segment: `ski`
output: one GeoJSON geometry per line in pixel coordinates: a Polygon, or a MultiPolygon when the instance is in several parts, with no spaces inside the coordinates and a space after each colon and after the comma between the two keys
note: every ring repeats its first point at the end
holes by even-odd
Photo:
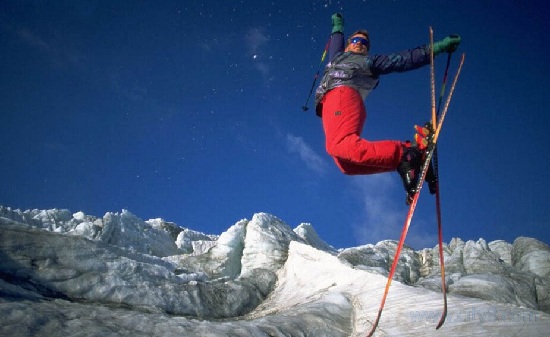
{"type": "MultiPolygon", "coordinates": [[[[447,313],[447,302],[446,289],[445,270],[443,250],[443,240],[442,227],[440,205],[440,196],[439,183],[440,182],[436,181],[436,208],[438,227],[439,254],[440,258],[441,280],[442,284],[441,285],[444,302],[443,307],[442,313],[439,321],[436,327],[437,330],[443,325],[446,319],[447,313]]],[[[438,159],[433,159],[436,161],[438,159]]],[[[437,178],[437,172],[436,175],[437,178]]]]}
{"type": "MultiPolygon", "coordinates": [[[[427,151],[426,157],[421,169],[421,174],[411,202],[401,234],[390,270],[384,292],[376,318],[367,337],[372,336],[377,328],[383,311],[391,283],[393,279],[401,251],[417,205],[421,190],[436,148],[438,138],[457,82],[464,62],[465,55],[462,56],[447,98],[440,116],[437,117],[435,113],[435,85],[433,63],[433,54],[432,51],[430,56],[431,66],[432,108],[432,120],[437,122],[433,124],[435,129],[427,151]]],[[[443,323],[446,316],[446,290],[444,296],[445,305],[443,314],[437,327],[438,329],[443,323]]],[[[430,26],[430,38],[431,52],[433,49],[433,31],[430,26]]],[[[440,259],[442,259],[442,245],[440,245],[440,259]]]]}
{"type": "MultiPolygon", "coordinates": [[[[438,323],[436,326],[436,330],[440,328],[445,322],[447,314],[447,303],[445,271],[445,265],[443,251],[443,239],[441,213],[440,198],[439,176],[438,171],[439,167],[438,162],[438,156],[437,147],[435,147],[432,162],[431,161],[432,178],[435,182],[432,191],[432,186],[430,186],[430,193],[435,194],[436,206],[436,214],[438,229],[438,238],[439,254],[441,278],[441,286],[443,298],[443,309],[438,323]]],[[[444,96],[447,79],[452,53],[448,53],[446,65],[443,78],[441,91],[440,93],[437,110],[436,117],[438,117],[441,110],[441,104],[444,96]]],[[[434,87],[431,93],[432,97],[432,105],[435,101],[435,89],[434,87]]],[[[433,32],[430,27],[430,42],[433,46],[433,32]]],[[[434,68],[433,61],[429,67],[434,68]]],[[[434,76],[434,70],[430,73],[434,76]]]]}

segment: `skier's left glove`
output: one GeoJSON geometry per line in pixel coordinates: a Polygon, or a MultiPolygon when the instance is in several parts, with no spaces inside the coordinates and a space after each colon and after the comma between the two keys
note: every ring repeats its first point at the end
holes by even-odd
{"type": "Polygon", "coordinates": [[[332,33],[337,33],[335,32],[343,33],[344,29],[344,18],[342,14],[340,13],[336,13],[331,16],[332,22],[332,33]]]}
{"type": "Polygon", "coordinates": [[[461,39],[459,35],[450,35],[448,36],[442,40],[434,43],[433,46],[433,51],[434,55],[437,55],[443,52],[451,53],[455,51],[458,47],[461,41],[461,39]]]}

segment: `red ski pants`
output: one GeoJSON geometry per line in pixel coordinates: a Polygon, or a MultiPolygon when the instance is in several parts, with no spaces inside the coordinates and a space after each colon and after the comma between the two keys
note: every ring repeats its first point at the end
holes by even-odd
{"type": "Polygon", "coordinates": [[[398,167],[402,153],[401,141],[369,141],[360,137],[367,116],[363,99],[357,91],[349,87],[342,86],[329,91],[322,100],[322,114],[323,126],[326,138],[326,151],[331,155],[342,172],[349,175],[365,175],[393,171],[398,167]]]}

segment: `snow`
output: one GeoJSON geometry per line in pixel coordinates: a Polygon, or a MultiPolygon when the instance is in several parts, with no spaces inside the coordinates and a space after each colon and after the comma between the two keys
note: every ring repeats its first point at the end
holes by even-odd
{"type": "MultiPolygon", "coordinates": [[[[238,221],[219,236],[201,233],[158,219],[143,221],[128,211],[107,214],[102,218],[65,210],[21,211],[0,206],[0,295],[0,336],[13,336],[197,336],[365,336],[376,316],[387,281],[386,274],[395,250],[395,242],[389,240],[337,252],[319,237],[311,224],[302,224],[294,229],[275,216],[263,213],[238,221]]],[[[550,261],[541,261],[550,248],[528,238],[518,238],[514,243],[454,240],[444,246],[445,258],[452,272],[447,273],[449,308],[446,322],[441,329],[435,330],[443,305],[440,276],[437,272],[438,247],[416,252],[404,246],[396,278],[392,283],[376,336],[547,336],[550,329],[550,317],[548,305],[550,282],[547,277],[531,273],[531,268],[544,269],[550,261]],[[499,259],[508,255],[523,271],[499,259]]]]}
{"type": "MultiPolygon", "coordinates": [[[[385,277],[358,270],[353,270],[346,266],[336,257],[299,243],[291,242],[289,252],[289,259],[279,275],[279,279],[285,280],[278,285],[276,293],[260,307],[284,309],[300,305],[320,301],[319,305],[329,303],[340,308],[353,304],[354,312],[352,316],[356,318],[352,334],[358,336],[365,335],[376,315],[380,299],[387,281],[385,277]]],[[[547,314],[503,304],[461,297],[449,296],[449,314],[448,321],[439,331],[439,335],[483,336],[494,335],[497,328],[508,336],[517,333],[523,335],[542,335],[546,333],[544,329],[550,327],[547,314]]],[[[434,327],[438,320],[442,307],[441,293],[427,292],[419,288],[412,288],[394,281],[391,287],[379,327],[379,335],[396,336],[402,335],[413,336],[428,336],[435,333],[434,327]]]]}

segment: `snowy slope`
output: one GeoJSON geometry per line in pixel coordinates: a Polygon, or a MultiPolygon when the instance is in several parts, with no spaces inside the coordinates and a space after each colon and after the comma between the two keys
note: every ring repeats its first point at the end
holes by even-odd
{"type": "MultiPolygon", "coordinates": [[[[442,294],[393,282],[390,291],[378,330],[377,336],[547,336],[550,326],[550,315],[516,306],[451,295],[449,299],[449,311],[446,324],[439,330],[435,330],[442,307],[442,294]]],[[[279,276],[280,281],[275,291],[253,314],[261,316],[274,311],[292,310],[296,306],[316,306],[320,310],[329,304],[342,315],[351,308],[352,336],[363,336],[368,332],[371,322],[375,319],[381,297],[385,288],[386,277],[350,268],[335,257],[302,244],[292,242],[290,246],[289,257],[279,276]]],[[[334,315],[327,311],[326,316],[334,315]]]]}
{"type": "MultiPolygon", "coordinates": [[[[200,233],[159,219],[143,221],[129,212],[109,213],[101,218],[60,210],[19,211],[0,206],[0,336],[324,336],[365,336],[374,320],[386,282],[385,272],[391,262],[393,242],[387,241],[337,252],[318,237],[311,225],[302,225],[293,230],[280,219],[265,213],[255,214],[251,220],[240,220],[219,236],[200,233]]],[[[442,297],[437,288],[434,248],[417,252],[404,248],[397,280],[393,282],[376,336],[547,336],[550,329],[550,314],[546,313],[550,289],[547,271],[550,249],[533,239],[519,238],[514,244],[502,243],[466,242],[456,239],[444,248],[450,269],[449,288],[458,289],[449,295],[449,310],[446,324],[439,330],[434,330],[442,308],[442,297]]]]}

